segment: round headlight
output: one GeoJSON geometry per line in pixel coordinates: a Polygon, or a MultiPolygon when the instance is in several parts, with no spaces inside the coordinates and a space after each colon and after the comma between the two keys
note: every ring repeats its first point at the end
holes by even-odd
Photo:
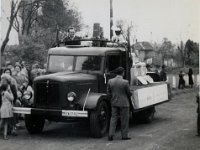
{"type": "Polygon", "coordinates": [[[73,102],[71,101],[75,101],[74,100],[76,96],[77,95],[73,92],[69,92],[67,95],[67,97],[68,101],[73,102]]]}

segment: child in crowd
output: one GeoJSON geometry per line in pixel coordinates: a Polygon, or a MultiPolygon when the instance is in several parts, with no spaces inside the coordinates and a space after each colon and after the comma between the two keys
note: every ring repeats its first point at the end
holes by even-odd
{"type": "MultiPolygon", "coordinates": [[[[9,139],[7,137],[8,124],[10,120],[13,116],[13,110],[12,112],[13,104],[12,106],[13,100],[13,95],[11,91],[10,86],[8,82],[10,81],[8,80],[1,80],[1,84],[0,88],[1,90],[1,94],[2,102],[0,110],[1,116],[1,126],[3,126],[4,130],[3,136],[4,140],[5,140],[9,139]]],[[[4,76],[6,76],[5,73],[4,76]]]]}

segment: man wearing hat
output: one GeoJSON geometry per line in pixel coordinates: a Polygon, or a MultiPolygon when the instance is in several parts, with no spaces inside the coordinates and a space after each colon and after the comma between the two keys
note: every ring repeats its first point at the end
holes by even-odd
{"type": "Polygon", "coordinates": [[[115,30],[115,36],[112,37],[112,41],[115,42],[120,43],[123,44],[121,43],[126,43],[126,42],[122,34],[121,33],[121,29],[117,27],[115,30]]]}
{"type": "Polygon", "coordinates": [[[124,68],[122,67],[118,67],[115,71],[115,72],[117,76],[115,78],[111,79],[108,81],[107,90],[108,96],[112,97],[111,98],[112,116],[111,116],[109,133],[108,140],[112,142],[113,138],[116,128],[118,117],[120,115],[122,140],[128,140],[132,138],[128,137],[129,119],[129,106],[130,106],[129,102],[129,98],[132,94],[130,91],[128,81],[123,79],[124,73],[124,68]]]}

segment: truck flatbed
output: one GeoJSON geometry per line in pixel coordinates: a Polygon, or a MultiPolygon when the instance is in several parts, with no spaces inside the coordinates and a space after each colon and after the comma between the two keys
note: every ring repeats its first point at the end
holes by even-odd
{"type": "Polygon", "coordinates": [[[165,82],[155,82],[157,83],[152,83],[147,85],[139,86],[131,86],[130,88],[133,94],[132,95],[132,101],[134,109],[139,109],[147,107],[154,105],[161,104],[159,103],[167,102],[169,99],[168,94],[168,90],[167,83],[165,82]]]}

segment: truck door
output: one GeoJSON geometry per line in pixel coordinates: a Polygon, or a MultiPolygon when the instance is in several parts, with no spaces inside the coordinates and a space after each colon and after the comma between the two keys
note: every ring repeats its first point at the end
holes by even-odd
{"type": "Polygon", "coordinates": [[[104,67],[103,72],[104,70],[104,74],[103,76],[99,78],[99,86],[100,92],[106,93],[107,85],[108,80],[115,77],[115,74],[111,72],[114,71],[117,67],[121,66],[121,62],[122,63],[120,54],[116,53],[112,54],[114,53],[106,55],[104,63],[104,67]]]}
{"type": "MultiPolygon", "coordinates": [[[[105,72],[106,76],[107,74],[107,81],[112,78],[115,77],[115,75],[113,76],[112,70],[113,72],[117,67],[121,66],[122,67],[126,70],[126,64],[127,63],[126,58],[126,53],[124,52],[120,52],[122,53],[111,54],[107,55],[106,59],[105,72]]],[[[126,79],[126,74],[127,72],[125,71],[124,79],[125,77],[126,79]]]]}
{"type": "Polygon", "coordinates": [[[113,72],[117,67],[122,66],[122,62],[121,55],[119,54],[110,54],[106,56],[105,69],[106,82],[107,84],[108,80],[115,77],[115,74],[113,72]]]}
{"type": "Polygon", "coordinates": [[[107,72],[105,73],[109,73],[113,71],[118,67],[121,66],[121,59],[120,55],[116,54],[111,54],[113,55],[108,55],[106,58],[105,72],[106,70],[107,72]]]}

